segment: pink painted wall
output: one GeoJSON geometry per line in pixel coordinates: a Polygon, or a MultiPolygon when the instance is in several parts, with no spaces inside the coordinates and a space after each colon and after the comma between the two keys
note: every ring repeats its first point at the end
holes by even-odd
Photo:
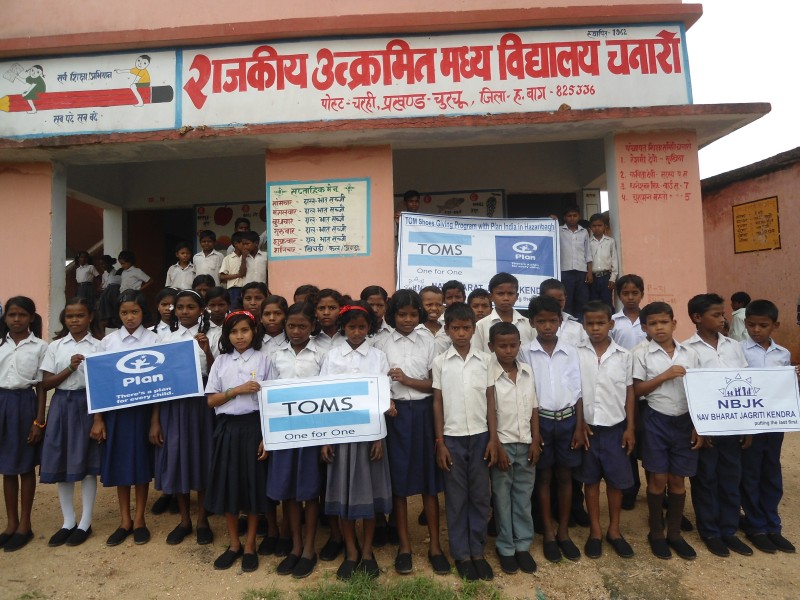
{"type": "Polygon", "coordinates": [[[680,342],[695,333],[685,309],[691,296],[707,292],[705,250],[696,136],[694,132],[671,131],[639,134],[622,134],[615,136],[613,145],[614,177],[616,188],[608,191],[616,200],[616,211],[612,209],[612,226],[619,244],[621,257],[620,273],[634,273],[643,277],[645,284],[644,304],[654,301],[668,302],[672,307],[678,322],[676,337],[680,342]]]}
{"type": "Polygon", "coordinates": [[[307,149],[268,152],[266,160],[267,182],[359,178],[370,177],[371,229],[371,256],[341,258],[274,260],[269,263],[269,281],[271,291],[286,297],[290,302],[295,288],[302,284],[311,283],[321,288],[330,287],[357,298],[363,288],[369,285],[380,285],[391,293],[394,289],[394,229],[392,152],[389,146],[376,147],[307,149]]]}
{"type": "Polygon", "coordinates": [[[798,273],[797,258],[800,254],[800,212],[797,208],[800,198],[800,162],[790,167],[754,178],[732,183],[723,188],[707,193],[703,199],[704,229],[709,290],[722,295],[726,301],[726,314],[730,314],[729,297],[736,291],[746,291],[754,299],[769,299],[779,307],[780,326],[775,335],[775,340],[792,351],[793,362],[800,362],[800,327],[796,323],[796,304],[800,290],[797,278],[798,273]],[[781,238],[781,249],[734,254],[733,206],[736,205],[777,195],[781,238]]]}
{"type": "Polygon", "coordinates": [[[51,280],[50,262],[51,254],[51,218],[53,170],[49,163],[2,163],[0,167],[0,194],[9,208],[3,214],[0,241],[0,255],[7,257],[3,264],[3,274],[0,278],[0,299],[4,304],[9,297],[20,295],[28,296],[34,300],[38,312],[44,320],[45,337],[47,337],[51,280]]]}

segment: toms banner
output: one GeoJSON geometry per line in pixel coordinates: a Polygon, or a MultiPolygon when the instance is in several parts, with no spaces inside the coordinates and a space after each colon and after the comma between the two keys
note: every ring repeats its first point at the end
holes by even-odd
{"type": "Polygon", "coordinates": [[[94,413],[126,408],[131,406],[205,395],[193,340],[184,340],[151,347],[139,348],[130,350],[98,353],[87,357],[85,362],[87,390],[88,412],[94,413]]]}
{"type": "Polygon", "coordinates": [[[260,398],[260,409],[264,446],[268,451],[310,446],[372,441],[384,438],[387,434],[384,413],[390,406],[390,385],[388,376],[328,375],[301,379],[289,379],[264,382],[260,398]]]}
{"type": "Polygon", "coordinates": [[[455,279],[464,283],[467,293],[477,288],[487,289],[492,276],[500,272],[510,273],[519,280],[519,296],[515,308],[526,309],[531,297],[539,295],[539,286],[545,279],[560,277],[559,240],[557,221],[550,219],[496,219],[473,217],[449,217],[404,212],[400,215],[397,277],[397,288],[421,289],[430,285],[442,286],[446,281],[455,279]]]}
{"type": "Polygon", "coordinates": [[[713,368],[688,370],[684,378],[684,385],[687,395],[690,413],[696,430],[701,435],[729,435],[800,431],[800,398],[797,375],[794,367],[776,367],[774,368],[723,369],[713,368]]]}

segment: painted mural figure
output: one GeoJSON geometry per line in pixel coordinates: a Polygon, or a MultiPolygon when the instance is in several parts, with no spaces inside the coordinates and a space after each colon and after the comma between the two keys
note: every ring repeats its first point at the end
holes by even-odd
{"type": "Polygon", "coordinates": [[[150,88],[150,75],[147,69],[151,60],[149,55],[142,55],[136,58],[134,67],[130,69],[116,69],[116,73],[129,73],[135,76],[130,86],[137,100],[136,107],[142,107],[144,104],[139,88],[150,88]]]}
{"type": "Polygon", "coordinates": [[[46,84],[44,80],[44,75],[42,66],[38,65],[33,65],[27,72],[28,76],[23,78],[19,73],[16,78],[30,85],[26,92],[21,95],[27,101],[30,107],[29,114],[35,114],[37,111],[33,101],[37,98],[39,94],[46,92],[46,84]]]}

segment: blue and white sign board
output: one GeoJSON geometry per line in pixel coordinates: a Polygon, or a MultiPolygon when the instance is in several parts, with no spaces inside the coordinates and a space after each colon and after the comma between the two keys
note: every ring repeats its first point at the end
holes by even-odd
{"type": "Polygon", "coordinates": [[[260,412],[265,450],[269,451],[300,447],[372,441],[386,437],[386,427],[384,412],[390,408],[390,382],[387,376],[328,375],[301,379],[286,379],[263,382],[260,398],[260,412]]]}
{"type": "Polygon", "coordinates": [[[713,368],[688,370],[683,379],[693,423],[699,435],[729,435],[800,431],[800,395],[795,367],[776,367],[772,368],[725,369],[713,368]]]}
{"type": "Polygon", "coordinates": [[[201,373],[193,340],[184,340],[155,346],[121,351],[97,353],[87,357],[84,362],[86,371],[88,413],[94,413],[126,408],[131,406],[204,395],[201,373]]]}
{"type": "Polygon", "coordinates": [[[519,280],[519,296],[515,307],[526,309],[531,298],[539,295],[539,286],[546,279],[560,277],[558,222],[551,219],[499,219],[476,217],[450,217],[403,212],[400,217],[398,239],[397,287],[418,290],[430,285],[442,286],[446,281],[455,279],[464,283],[467,293],[476,288],[487,289],[490,278],[500,272],[510,273],[519,280]]]}

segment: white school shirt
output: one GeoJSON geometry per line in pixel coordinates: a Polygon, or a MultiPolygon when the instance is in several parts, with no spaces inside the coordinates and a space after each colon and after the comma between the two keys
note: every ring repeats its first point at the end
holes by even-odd
{"type": "Polygon", "coordinates": [[[560,249],[560,265],[561,271],[575,270],[587,272],[587,263],[592,262],[592,255],[589,240],[589,232],[579,224],[573,233],[566,224],[559,227],[560,249]]]}
{"type": "MultiPolygon", "coordinates": [[[[88,333],[81,341],[76,341],[70,332],[64,337],[54,341],[49,344],[41,365],[41,370],[53,374],[60,373],[70,365],[72,356],[78,354],[87,357],[99,351],[100,341],[88,333]]],[[[81,390],[86,388],[84,362],[81,362],[77,370],[71,373],[63,382],[56,387],[60,390],[81,390]]]]}
{"type": "MultiPolygon", "coordinates": [[[[502,321],[500,316],[494,308],[491,313],[476,323],[474,336],[471,341],[475,347],[484,352],[489,352],[489,331],[491,326],[502,321]]],[[[521,346],[528,344],[535,336],[532,328],[528,319],[515,310],[513,310],[511,323],[516,326],[520,334],[521,346]]]]}
{"type": "Polygon", "coordinates": [[[27,389],[32,387],[42,380],[41,364],[47,351],[47,343],[37,337],[31,332],[27,337],[16,344],[8,333],[5,341],[0,347],[0,388],[12,390],[27,389]]]}
{"type": "Polygon", "coordinates": [[[110,285],[117,285],[121,286],[122,277],[121,274],[117,274],[117,270],[113,270],[110,272],[104,272],[103,275],[102,284],[103,290],[110,285]]]}
{"type": "Polygon", "coordinates": [[[610,333],[610,335],[613,341],[624,348],[631,351],[639,344],[646,339],[646,333],[642,330],[639,316],[633,323],[621,310],[611,316],[614,322],[614,326],[610,333]]]}
{"type": "Polygon", "coordinates": [[[698,355],[700,362],[699,366],[702,368],[744,368],[748,366],[740,343],[718,332],[717,347],[714,348],[701,339],[698,333],[696,333],[682,344],[694,350],[698,355]]]}
{"type": "Polygon", "coordinates": [[[746,308],[741,308],[733,311],[729,331],[729,337],[737,341],[743,341],[748,338],[745,323],[745,318],[746,308]]]}
{"type": "MultiPolygon", "coordinates": [[[[674,365],[679,365],[685,368],[698,368],[700,364],[699,357],[695,351],[675,341],[675,348],[672,358],[656,341],[652,341],[639,347],[634,354],[633,367],[633,378],[642,381],[649,381],[664,372],[674,365]]],[[[688,404],[684,388],[682,377],[677,377],[665,382],[652,392],[644,397],[651,408],[662,414],[669,416],[679,416],[688,412],[688,404]]]]}
{"type": "Polygon", "coordinates": [[[222,327],[216,325],[211,322],[209,330],[206,335],[208,339],[212,354],[215,359],[220,356],[219,342],[221,337],[222,327]]]}
{"type": "Polygon", "coordinates": [[[576,318],[565,312],[562,312],[562,321],[558,331],[558,338],[571,345],[576,346],[582,343],[590,341],[582,325],[576,318]]]}
{"type": "Polygon", "coordinates": [[[368,337],[366,341],[372,346],[377,346],[380,341],[385,339],[390,334],[395,330],[387,324],[385,320],[381,320],[381,324],[377,331],[374,335],[368,337]]]}
{"type": "Polygon", "coordinates": [[[333,336],[328,336],[324,331],[320,331],[317,335],[312,337],[312,338],[319,349],[324,353],[328,352],[332,347],[342,345],[340,344],[346,343],[346,338],[337,330],[333,336]]]}
{"type": "MultiPolygon", "coordinates": [[[[267,241],[267,232],[265,231],[259,235],[259,246],[258,246],[260,250],[265,250],[267,241]]],[[[232,243],[226,250],[226,256],[233,253],[236,251],[232,243]]]]}
{"type": "Polygon", "coordinates": [[[618,269],[618,260],[615,240],[607,235],[603,235],[601,239],[597,240],[593,234],[590,234],[590,244],[592,259],[592,268],[593,272],[611,271],[610,280],[615,281],[617,277],[618,269]]]}
{"type": "Polygon", "coordinates": [[[633,357],[631,353],[612,341],[602,356],[598,357],[590,341],[577,346],[579,359],[584,417],[587,425],[612,426],[626,420],[626,410],[627,388],[632,385],[632,377],[633,357]]]}
{"type": "Polygon", "coordinates": [[[558,339],[551,357],[542,347],[538,339],[534,339],[529,344],[522,348],[520,353],[524,361],[531,366],[540,409],[554,412],[561,411],[575,405],[581,398],[581,378],[577,351],[575,347],[558,339]]]}
{"type": "Polygon", "coordinates": [[[273,374],[275,379],[305,378],[319,375],[324,358],[324,354],[318,347],[313,340],[309,340],[308,344],[298,353],[288,344],[277,349],[272,358],[273,368],[273,374]]]}
{"type": "MultiPolygon", "coordinates": [[[[385,353],[390,368],[401,368],[405,375],[413,379],[428,379],[432,364],[436,355],[434,340],[418,331],[414,330],[407,336],[395,331],[379,340],[375,347],[385,353]]],[[[398,381],[391,381],[391,398],[397,400],[420,400],[430,396],[430,393],[425,393],[404,385],[398,381]]]]}
{"type": "Polygon", "coordinates": [[[191,339],[194,343],[194,347],[198,362],[200,366],[202,377],[208,376],[208,367],[206,354],[200,347],[197,341],[194,339],[199,330],[199,324],[187,329],[182,325],[178,324],[178,329],[175,331],[169,331],[159,339],[161,343],[173,342],[191,339]]]}
{"type": "Polygon", "coordinates": [[[127,269],[122,271],[120,286],[121,291],[129,290],[137,290],[141,289],[142,285],[150,281],[150,277],[137,267],[132,266],[127,269]]]}
{"type": "Polygon", "coordinates": [[[436,356],[445,352],[452,346],[452,341],[450,337],[446,333],[443,327],[434,337],[434,348],[436,356]]]}
{"type": "Polygon", "coordinates": [[[533,409],[538,407],[538,400],[536,395],[532,372],[529,365],[521,361],[517,361],[517,370],[516,383],[511,379],[497,360],[495,355],[492,355],[489,370],[489,384],[494,387],[497,421],[497,430],[498,440],[504,444],[511,444],[515,443],[526,444],[532,443],[532,433],[530,425],[533,409]]]}
{"type": "MultiPolygon", "coordinates": [[[[242,256],[232,253],[224,257],[218,274],[224,274],[229,275],[238,273],[241,265],[242,256]]],[[[230,279],[222,283],[228,290],[235,287],[243,287],[246,279],[238,277],[234,279],[230,279]]],[[[249,271],[249,263],[248,265],[248,273],[249,271]]]]}
{"type": "Polygon", "coordinates": [[[98,352],[111,351],[120,351],[133,348],[153,346],[159,344],[159,336],[151,330],[147,329],[140,325],[133,333],[128,333],[124,326],[108,335],[105,336],[101,341],[98,352]]]}
{"type": "Polygon", "coordinates": [[[270,336],[269,334],[265,334],[260,351],[270,357],[271,359],[277,350],[288,345],[289,343],[284,332],[280,332],[277,336],[270,336]]]}
{"type": "Polygon", "coordinates": [[[247,272],[243,280],[243,285],[253,282],[267,283],[267,257],[265,253],[259,250],[254,257],[252,254],[247,256],[247,272]]]}
{"type": "Polygon", "coordinates": [[[434,359],[432,367],[433,388],[441,391],[443,402],[444,427],[443,434],[450,436],[466,436],[479,434],[488,431],[486,391],[489,382],[488,373],[491,355],[481,351],[472,344],[466,358],[462,358],[456,349],[452,347],[434,359]]]}
{"type": "Polygon", "coordinates": [[[787,349],[775,343],[774,340],[770,340],[770,346],[766,349],[755,342],[748,336],[745,340],[740,342],[748,367],[760,368],[765,367],[789,366],[791,363],[791,354],[787,349]]]}
{"type": "Polygon", "coordinates": [[[210,254],[207,255],[202,251],[195,254],[192,261],[195,271],[195,276],[204,275],[210,275],[214,280],[216,286],[220,286],[219,273],[224,257],[222,253],[216,250],[212,250],[210,254]]]}
{"type": "Polygon", "coordinates": [[[170,324],[166,323],[161,320],[159,320],[155,327],[155,332],[159,339],[161,342],[165,336],[170,333],[170,324]]]}
{"type": "MultiPolygon", "coordinates": [[[[214,362],[210,371],[205,390],[206,395],[222,393],[231,388],[237,387],[249,381],[265,381],[274,379],[272,364],[269,357],[249,347],[243,354],[235,350],[230,353],[221,354],[214,362]]],[[[214,408],[216,415],[243,415],[259,411],[258,392],[254,393],[241,394],[214,408]]]]}
{"type": "Polygon", "coordinates": [[[177,263],[169,267],[166,276],[165,287],[171,287],[180,290],[192,289],[192,285],[195,275],[194,265],[190,263],[185,267],[181,267],[179,263],[177,263]]]}
{"type": "Polygon", "coordinates": [[[75,273],[76,281],[78,284],[85,283],[92,283],[96,277],[100,274],[95,267],[91,263],[86,265],[77,265],[75,273]]]}

